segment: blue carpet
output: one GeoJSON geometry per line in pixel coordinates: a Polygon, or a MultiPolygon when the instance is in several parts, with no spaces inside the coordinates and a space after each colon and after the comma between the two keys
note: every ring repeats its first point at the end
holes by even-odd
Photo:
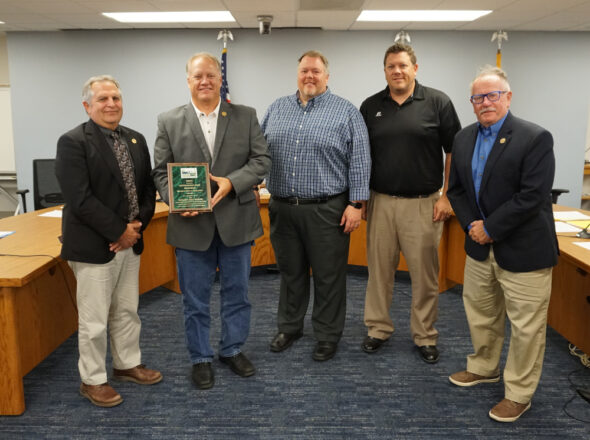
{"type": "MultiPolygon", "coordinates": [[[[141,386],[130,383],[111,382],[125,400],[120,406],[108,409],[95,407],[78,394],[77,349],[75,334],[24,378],[27,411],[20,417],[0,417],[0,439],[184,438],[197,439],[359,439],[453,438],[590,439],[590,424],[575,419],[590,420],[590,405],[575,395],[567,374],[573,372],[572,381],[590,389],[590,372],[568,353],[566,341],[549,327],[543,376],[529,412],[514,424],[499,424],[488,417],[488,410],[504,396],[502,383],[462,389],[449,384],[448,375],[465,367],[465,358],[471,347],[459,286],[441,295],[437,327],[440,333],[441,361],[430,366],[420,360],[411,340],[409,330],[410,285],[408,277],[401,275],[396,282],[393,310],[395,334],[379,353],[368,355],[359,349],[366,332],[363,323],[364,288],[368,277],[362,272],[351,272],[348,277],[348,308],[346,328],[335,358],[321,364],[310,358],[315,344],[308,315],[304,337],[283,353],[270,353],[268,345],[276,330],[276,314],[279,286],[279,274],[259,272],[251,277],[250,292],[253,313],[250,337],[243,350],[257,367],[257,374],[250,378],[238,377],[216,359],[213,365],[216,376],[215,388],[205,391],[197,390],[190,381],[191,368],[185,348],[181,297],[161,287],[140,297],[143,361],[150,367],[160,369],[164,375],[164,381],[154,386],[141,386]]],[[[219,318],[215,317],[212,324],[212,342],[219,339],[219,318]]],[[[214,295],[212,311],[218,313],[218,295],[214,295]]]]}

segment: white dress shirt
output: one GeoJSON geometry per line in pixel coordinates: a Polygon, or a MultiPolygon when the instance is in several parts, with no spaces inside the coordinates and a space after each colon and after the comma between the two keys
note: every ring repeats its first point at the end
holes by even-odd
{"type": "Polygon", "coordinates": [[[199,120],[201,128],[209,150],[212,158],[215,141],[216,131],[221,99],[220,99],[216,107],[212,112],[207,115],[202,111],[191,101],[199,120]]]}

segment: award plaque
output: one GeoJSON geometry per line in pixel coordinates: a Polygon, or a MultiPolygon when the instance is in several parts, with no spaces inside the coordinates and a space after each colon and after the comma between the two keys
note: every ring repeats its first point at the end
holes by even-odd
{"type": "Polygon", "coordinates": [[[211,202],[209,172],[208,163],[167,163],[170,213],[176,213],[192,211],[199,211],[208,212],[212,211],[211,202]]]}

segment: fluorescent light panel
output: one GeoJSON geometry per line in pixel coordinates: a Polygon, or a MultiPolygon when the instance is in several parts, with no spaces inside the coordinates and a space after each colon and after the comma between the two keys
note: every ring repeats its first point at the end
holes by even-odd
{"type": "Polygon", "coordinates": [[[472,21],[477,19],[492,12],[491,10],[363,10],[356,21],[405,22],[409,21],[414,22],[451,21],[472,21]]]}
{"type": "Polygon", "coordinates": [[[180,11],[178,12],[137,12],[103,13],[103,15],[120,22],[127,23],[172,23],[207,22],[236,22],[230,11],[180,11]]]}

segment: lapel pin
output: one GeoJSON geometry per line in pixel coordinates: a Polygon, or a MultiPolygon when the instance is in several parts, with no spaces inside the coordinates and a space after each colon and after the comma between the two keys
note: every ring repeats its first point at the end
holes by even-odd
{"type": "Polygon", "coordinates": [[[131,141],[133,144],[136,144],[137,142],[135,138],[132,138],[131,141]]]}
{"type": "Polygon", "coordinates": [[[223,117],[226,117],[227,115],[228,114],[224,111],[221,113],[223,117]]]}
{"type": "Polygon", "coordinates": [[[506,138],[501,138],[499,142],[501,143],[499,144],[504,144],[506,142],[506,138]]]}

